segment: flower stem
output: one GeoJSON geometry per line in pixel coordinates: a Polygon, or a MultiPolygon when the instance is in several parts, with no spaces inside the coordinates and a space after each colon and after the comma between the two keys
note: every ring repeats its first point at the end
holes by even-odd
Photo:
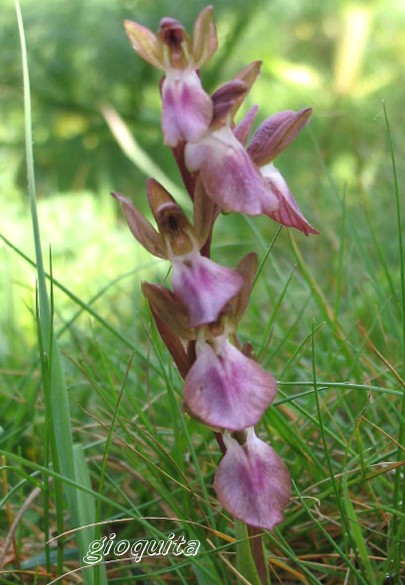
{"type": "Polygon", "coordinates": [[[252,526],[248,526],[248,533],[251,539],[250,543],[252,554],[260,580],[263,585],[270,585],[271,581],[269,569],[263,542],[263,535],[261,530],[252,526]]]}

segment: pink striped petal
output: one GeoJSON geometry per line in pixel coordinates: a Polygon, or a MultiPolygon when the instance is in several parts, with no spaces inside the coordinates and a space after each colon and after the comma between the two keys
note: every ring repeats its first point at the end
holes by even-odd
{"type": "Polygon", "coordinates": [[[258,110],[258,106],[254,105],[247,113],[241,121],[233,128],[233,132],[236,137],[243,146],[245,146],[249,137],[254,121],[256,115],[258,110]]]}
{"type": "Polygon", "coordinates": [[[223,437],[227,450],[216,472],[214,483],[214,488],[223,507],[234,516],[252,526],[264,529],[271,530],[283,520],[284,511],[291,497],[291,490],[289,473],[284,463],[274,450],[255,435],[254,429],[250,427],[247,431],[247,439],[245,444],[240,445],[238,441],[226,432],[223,437]]]}
{"type": "Polygon", "coordinates": [[[241,80],[235,79],[225,83],[216,90],[211,96],[214,111],[213,116],[212,124],[217,125],[219,121],[224,120],[228,115],[236,102],[240,97],[246,95],[247,87],[241,80]]]}
{"type": "Polygon", "coordinates": [[[166,145],[174,147],[181,141],[194,142],[200,139],[206,132],[212,120],[213,110],[212,101],[202,88],[200,80],[196,72],[191,69],[171,69],[167,73],[163,83],[162,92],[163,109],[162,114],[162,126],[166,145]]]}
{"type": "Polygon", "coordinates": [[[284,179],[280,173],[272,163],[270,163],[260,168],[262,174],[265,178],[268,188],[272,195],[277,198],[279,205],[277,210],[267,208],[264,204],[264,212],[271,218],[277,222],[288,227],[292,227],[302,231],[305,235],[314,234],[320,234],[317,230],[310,225],[301,212],[293,196],[292,196],[284,179]]]}
{"type": "Polygon", "coordinates": [[[243,277],[235,271],[217,264],[196,252],[185,258],[173,258],[172,286],[174,291],[187,307],[189,316],[189,324],[191,328],[216,321],[222,309],[243,287],[243,277]]]}
{"type": "Polygon", "coordinates": [[[261,368],[259,364],[243,355],[240,351],[226,339],[217,351],[207,342],[196,342],[197,359],[186,377],[184,389],[184,401],[186,410],[199,420],[212,427],[234,430],[241,430],[258,422],[274,398],[277,390],[276,381],[272,375],[261,368]]]}
{"type": "Polygon", "coordinates": [[[257,128],[247,150],[255,164],[260,167],[270,162],[284,150],[296,137],[300,131],[308,122],[312,112],[312,108],[306,108],[298,112],[289,110],[277,113],[266,120],[257,128]]]}
{"type": "Polygon", "coordinates": [[[187,144],[185,150],[185,160],[187,168],[191,172],[199,171],[201,179],[207,193],[222,210],[239,212],[254,216],[263,213],[263,201],[265,201],[266,208],[275,210],[278,206],[278,201],[267,187],[258,169],[251,160],[244,148],[233,133],[230,127],[225,126],[209,134],[196,144],[187,144]]]}

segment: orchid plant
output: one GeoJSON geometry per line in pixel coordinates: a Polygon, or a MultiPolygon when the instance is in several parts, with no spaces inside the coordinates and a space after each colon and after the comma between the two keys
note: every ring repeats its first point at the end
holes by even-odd
{"type": "Polygon", "coordinates": [[[184,380],[184,409],[191,417],[213,429],[224,455],[216,472],[213,486],[223,507],[237,519],[254,528],[272,530],[281,521],[290,497],[290,478],[285,464],[274,450],[257,436],[255,428],[274,399],[278,387],[274,376],[262,368],[254,358],[250,344],[241,347],[237,337],[237,328],[249,301],[257,266],[256,253],[248,253],[235,269],[222,266],[209,259],[214,224],[220,212],[236,212],[254,216],[263,214],[285,226],[295,228],[306,235],[318,233],[303,216],[284,179],[272,161],[284,150],[310,119],[311,108],[277,113],[260,124],[248,142],[258,107],[253,107],[238,124],[235,116],[260,72],[261,62],[253,62],[210,96],[202,87],[199,71],[215,52],[218,45],[212,7],[208,6],[196,18],[192,39],[178,20],[163,17],[157,35],[134,21],[125,21],[125,29],[133,47],[139,56],[163,72],[160,88],[162,100],[162,129],[165,144],[171,148],[187,191],[193,202],[193,219],[192,223],[167,190],[153,178],[147,181],[147,195],[157,229],[140,213],[130,199],[118,193],[112,194],[121,204],[132,234],[150,253],[171,263],[171,289],[144,282],[142,287],[158,329],[184,380]]]}

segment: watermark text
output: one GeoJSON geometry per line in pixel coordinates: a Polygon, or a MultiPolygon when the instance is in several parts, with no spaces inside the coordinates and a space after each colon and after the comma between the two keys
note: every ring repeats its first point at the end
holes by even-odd
{"type": "Polygon", "coordinates": [[[98,540],[91,542],[87,552],[83,559],[86,564],[96,564],[106,559],[109,555],[117,557],[131,556],[136,563],[141,562],[142,558],[146,556],[165,556],[169,555],[197,556],[200,544],[199,540],[191,540],[187,541],[183,535],[176,537],[175,533],[170,533],[166,540],[142,539],[132,542],[128,540],[116,540],[116,534],[113,533],[98,540]]]}

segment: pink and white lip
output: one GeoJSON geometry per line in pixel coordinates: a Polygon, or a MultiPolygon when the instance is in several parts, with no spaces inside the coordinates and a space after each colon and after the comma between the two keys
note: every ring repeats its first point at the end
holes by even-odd
{"type": "Polygon", "coordinates": [[[273,400],[277,391],[277,383],[272,374],[266,371],[255,361],[247,357],[233,345],[229,342],[226,331],[223,335],[209,340],[197,341],[196,348],[197,358],[185,379],[184,392],[184,404],[187,411],[204,423],[212,427],[230,430],[241,430],[247,427],[257,424],[273,400]]]}
{"type": "Polygon", "coordinates": [[[225,509],[237,518],[252,526],[272,531],[283,519],[284,511],[291,497],[291,483],[289,473],[285,465],[274,449],[257,437],[253,428],[246,429],[244,445],[229,433],[224,433],[223,438],[227,450],[216,472],[214,482],[214,488],[221,503],[225,509]]]}

